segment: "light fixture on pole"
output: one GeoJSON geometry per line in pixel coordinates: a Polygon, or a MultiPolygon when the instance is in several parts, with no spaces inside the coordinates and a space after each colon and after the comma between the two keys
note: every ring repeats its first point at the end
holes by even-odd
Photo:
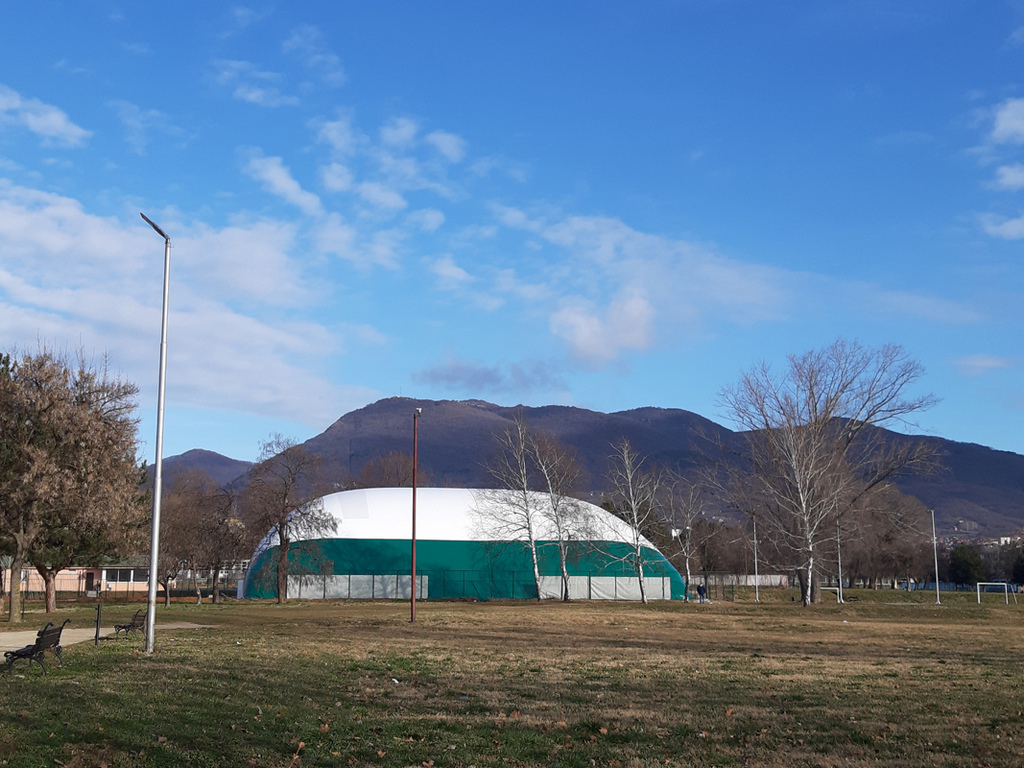
{"type": "Polygon", "coordinates": [[[937,553],[937,541],[935,521],[935,514],[934,509],[930,510],[931,514],[933,533],[933,548],[936,588],[936,604],[941,605],[941,600],[939,578],[938,560],[937,553]]]}
{"type": "Polygon", "coordinates": [[[171,242],[169,237],[157,224],[140,212],[141,217],[165,240],[161,335],[158,388],[158,403],[156,449],[152,520],[151,525],[151,540],[145,637],[145,651],[148,655],[154,651],[156,594],[158,568],[159,538],[162,486],[162,461],[165,381],[170,259],[171,242]]]}
{"type": "Polygon", "coordinates": [[[416,594],[417,588],[416,549],[416,512],[417,490],[418,442],[418,419],[422,412],[422,408],[416,408],[413,415],[413,455],[412,478],[412,521],[411,544],[411,579],[410,622],[414,624],[416,617],[416,594]]]}

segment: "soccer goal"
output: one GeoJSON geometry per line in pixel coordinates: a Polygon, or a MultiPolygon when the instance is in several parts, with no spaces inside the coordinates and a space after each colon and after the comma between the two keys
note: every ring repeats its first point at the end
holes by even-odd
{"type": "MultiPolygon", "coordinates": [[[[981,602],[981,597],[982,587],[1000,587],[1004,590],[1005,601],[1008,606],[1009,602],[1009,597],[1010,593],[1009,586],[1006,582],[980,582],[976,584],[977,594],[977,601],[979,605],[981,602]]],[[[1014,592],[1014,597],[1015,605],[1017,602],[1016,595],[1014,592]]]]}

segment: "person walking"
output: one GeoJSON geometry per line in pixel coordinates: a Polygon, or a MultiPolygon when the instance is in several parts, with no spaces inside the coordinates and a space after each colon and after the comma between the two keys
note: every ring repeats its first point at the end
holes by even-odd
{"type": "Polygon", "coordinates": [[[706,588],[703,584],[699,584],[697,589],[699,601],[700,605],[701,604],[705,603],[706,592],[706,588]]]}

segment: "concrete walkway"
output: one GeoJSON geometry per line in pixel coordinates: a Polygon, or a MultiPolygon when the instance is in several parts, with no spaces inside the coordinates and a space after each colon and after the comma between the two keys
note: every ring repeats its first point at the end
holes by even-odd
{"type": "MultiPolygon", "coordinates": [[[[11,650],[16,650],[34,643],[38,632],[41,627],[26,631],[0,632],[0,652],[11,650]]],[[[95,625],[87,628],[73,627],[69,624],[64,629],[61,636],[61,645],[66,646],[94,640],[96,635],[95,625]]],[[[185,622],[157,623],[155,630],[199,628],[209,628],[209,625],[201,625],[185,622]]],[[[114,626],[100,627],[100,638],[110,637],[115,634],[114,626]]]]}

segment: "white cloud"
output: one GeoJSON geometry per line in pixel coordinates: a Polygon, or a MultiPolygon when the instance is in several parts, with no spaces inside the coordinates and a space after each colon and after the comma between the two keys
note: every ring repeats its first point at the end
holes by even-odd
{"type": "MultiPolygon", "coordinates": [[[[337,417],[341,402],[359,406],[375,395],[369,389],[337,387],[314,372],[337,348],[333,329],[299,319],[282,323],[276,315],[265,320],[259,313],[268,305],[303,306],[315,296],[303,285],[299,263],[288,255],[295,246],[295,228],[287,223],[264,220],[217,229],[201,224],[185,225],[171,212],[150,212],[172,238],[172,281],[168,353],[168,399],[182,407],[225,409],[320,426],[337,417]]],[[[0,251],[6,255],[0,266],[0,335],[9,344],[32,345],[38,340],[61,348],[84,349],[89,356],[109,353],[112,365],[151,394],[156,388],[156,355],[160,325],[163,245],[135,213],[128,222],[90,214],[74,199],[0,181],[0,251]]],[[[350,330],[350,337],[372,342],[374,329],[360,326],[350,330]]]]}
{"type": "Polygon", "coordinates": [[[202,224],[190,228],[185,235],[175,238],[175,269],[185,268],[193,279],[206,282],[208,296],[232,296],[236,300],[279,306],[297,306],[308,300],[310,293],[298,278],[298,267],[288,255],[295,245],[296,227],[292,224],[268,220],[257,221],[215,229],[202,224]]]}
{"type": "Polygon", "coordinates": [[[344,84],[346,77],[339,58],[325,47],[322,40],[322,35],[318,29],[311,25],[305,24],[294,29],[283,45],[283,50],[287,53],[295,53],[301,58],[305,66],[316,73],[325,84],[334,87],[338,87],[344,84]]]}
{"type": "Polygon", "coordinates": [[[614,298],[603,311],[599,309],[590,302],[573,301],[562,307],[551,316],[551,330],[557,336],[565,340],[574,356],[587,363],[600,365],[613,360],[626,350],[643,350],[650,346],[653,336],[652,321],[655,313],[647,299],[636,292],[614,298]]]}
{"type": "Polygon", "coordinates": [[[93,133],[73,123],[65,112],[58,108],[34,98],[25,98],[9,87],[0,84],[0,125],[6,123],[20,126],[41,137],[44,145],[54,145],[72,147],[83,147],[93,133]]]}
{"type": "Polygon", "coordinates": [[[451,255],[446,255],[428,262],[430,270],[437,279],[438,287],[444,290],[453,290],[474,282],[474,278],[465,270],[457,265],[451,255]]]}
{"type": "Polygon", "coordinates": [[[355,150],[357,143],[357,137],[352,127],[351,117],[346,115],[340,115],[337,120],[313,123],[317,130],[317,140],[328,144],[337,152],[341,154],[350,154],[355,150]]]}
{"type": "Polygon", "coordinates": [[[275,84],[282,81],[282,76],[277,73],[259,70],[251,62],[234,60],[218,60],[213,63],[215,70],[214,76],[217,83],[233,89],[232,94],[235,99],[260,106],[271,108],[296,105],[300,102],[297,97],[284,95],[275,84]]]}
{"type": "Polygon", "coordinates": [[[137,106],[126,101],[108,101],[108,105],[116,110],[119,119],[125,129],[125,139],[130,148],[135,154],[144,155],[149,139],[149,133],[155,129],[167,134],[175,134],[179,131],[169,124],[167,115],[157,110],[143,110],[137,106]]]}
{"type": "Polygon", "coordinates": [[[996,108],[991,138],[996,143],[1024,143],[1024,98],[1010,98],[996,108]]]}
{"type": "Polygon", "coordinates": [[[1010,240],[1018,240],[1024,238],[1024,215],[1019,217],[1010,219],[992,214],[986,214],[981,217],[982,228],[990,235],[1003,239],[1010,240]]]}
{"type": "Polygon", "coordinates": [[[1010,359],[984,354],[977,354],[960,358],[954,361],[954,365],[958,368],[962,375],[969,376],[981,376],[999,370],[1014,367],[1010,359]]]}
{"type": "MultiPolygon", "coordinates": [[[[931,322],[945,325],[954,324],[968,324],[980,321],[982,317],[980,313],[972,307],[945,298],[888,289],[882,289],[872,285],[863,284],[851,286],[859,293],[864,306],[872,310],[914,317],[931,322]]],[[[846,293],[850,293],[850,287],[846,287],[846,293]]]]}
{"type": "Polygon", "coordinates": [[[312,216],[318,216],[323,212],[319,198],[314,194],[303,189],[292,176],[280,157],[267,157],[260,155],[251,156],[244,168],[245,172],[254,179],[261,182],[266,191],[278,196],[312,216]]]}
{"type": "Polygon", "coordinates": [[[445,222],[445,216],[442,211],[435,209],[421,209],[410,213],[406,218],[406,222],[411,225],[420,229],[425,232],[433,232],[440,228],[445,222]]]}
{"type": "Polygon", "coordinates": [[[1024,164],[1018,163],[999,167],[996,172],[997,176],[995,184],[998,188],[1008,190],[1018,190],[1024,188],[1024,164]]]}
{"type": "Polygon", "coordinates": [[[382,183],[376,182],[365,182],[357,185],[356,190],[360,197],[368,203],[378,208],[393,211],[402,209],[407,206],[407,202],[400,193],[382,183]]]}
{"type": "Polygon", "coordinates": [[[361,268],[380,266],[391,269],[397,267],[398,261],[397,250],[405,235],[396,230],[385,230],[366,235],[344,221],[338,213],[329,213],[317,223],[314,236],[319,252],[344,259],[361,268]]]}
{"type": "Polygon", "coordinates": [[[334,192],[347,191],[352,188],[354,179],[352,171],[346,166],[340,163],[332,163],[320,169],[324,186],[328,190],[334,192]]]}
{"type": "Polygon", "coordinates": [[[406,117],[401,117],[392,119],[380,128],[380,136],[383,144],[399,147],[407,147],[414,142],[418,127],[416,122],[406,117]]]}
{"type": "Polygon", "coordinates": [[[466,149],[465,141],[460,137],[454,134],[440,131],[435,131],[425,136],[425,140],[437,149],[437,151],[452,163],[458,163],[465,157],[466,149]]]}

